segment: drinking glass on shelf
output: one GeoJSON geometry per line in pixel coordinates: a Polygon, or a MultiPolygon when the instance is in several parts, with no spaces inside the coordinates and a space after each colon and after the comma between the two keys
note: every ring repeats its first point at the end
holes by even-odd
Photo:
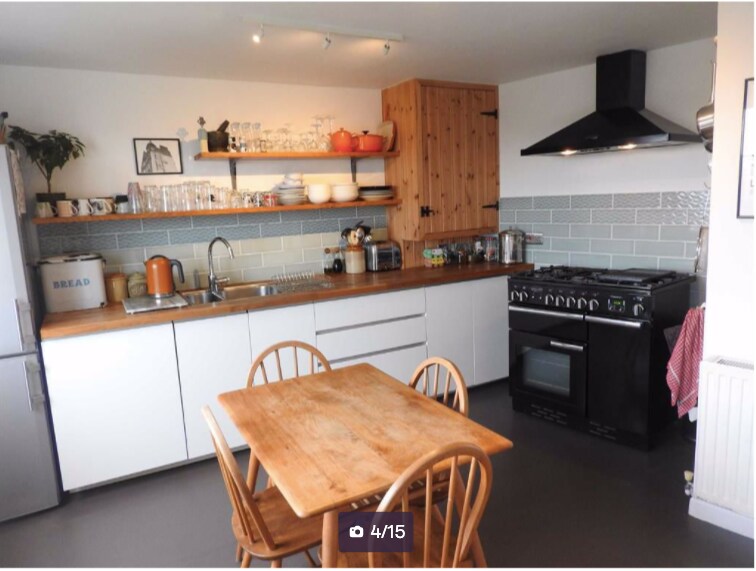
{"type": "Polygon", "coordinates": [[[181,186],[180,202],[179,200],[180,207],[179,210],[186,211],[194,210],[196,202],[196,183],[192,181],[186,181],[181,186]]]}
{"type": "Polygon", "coordinates": [[[213,194],[214,194],[215,200],[213,205],[215,209],[224,209],[229,208],[230,200],[230,189],[226,187],[216,187],[213,194]]]}
{"type": "Polygon", "coordinates": [[[208,210],[212,208],[212,204],[211,200],[212,194],[212,187],[210,182],[205,180],[197,182],[197,210],[208,210]]]}
{"type": "Polygon", "coordinates": [[[261,152],[265,152],[273,149],[273,145],[271,140],[273,131],[269,129],[263,130],[263,138],[260,142],[261,146],[261,152]]]}
{"type": "Polygon", "coordinates": [[[173,185],[161,185],[159,188],[157,207],[157,212],[171,212],[173,203],[172,197],[173,193],[173,185]]]}
{"type": "Polygon", "coordinates": [[[261,152],[261,123],[257,122],[252,124],[252,151],[257,152],[261,152]]]}
{"type": "Polygon", "coordinates": [[[143,205],[145,212],[156,212],[156,186],[152,185],[145,185],[143,193],[144,204],[143,205]]]}

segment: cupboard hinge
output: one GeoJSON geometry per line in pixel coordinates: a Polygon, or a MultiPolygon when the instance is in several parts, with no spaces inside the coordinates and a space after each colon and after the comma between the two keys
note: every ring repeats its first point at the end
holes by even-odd
{"type": "Polygon", "coordinates": [[[497,201],[497,202],[489,204],[483,205],[482,208],[491,209],[496,209],[498,212],[500,207],[499,205],[499,201],[497,201]]]}
{"type": "Polygon", "coordinates": [[[493,109],[495,110],[485,111],[481,112],[480,114],[484,116],[491,116],[495,118],[496,119],[498,119],[498,109],[493,109]]]}
{"type": "Polygon", "coordinates": [[[421,206],[420,209],[420,217],[429,217],[434,214],[435,214],[435,211],[428,206],[421,206]]]}

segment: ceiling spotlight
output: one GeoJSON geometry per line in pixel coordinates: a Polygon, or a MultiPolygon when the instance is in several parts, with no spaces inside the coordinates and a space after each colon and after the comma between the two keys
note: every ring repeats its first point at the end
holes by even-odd
{"type": "Polygon", "coordinates": [[[260,44],[264,36],[264,26],[261,24],[258,31],[252,35],[252,41],[257,44],[260,44]]]}
{"type": "Polygon", "coordinates": [[[322,43],[322,47],[325,51],[326,50],[330,47],[332,42],[331,35],[329,32],[324,38],[322,43]]]}
{"type": "Polygon", "coordinates": [[[389,40],[386,40],[384,44],[383,49],[384,56],[386,56],[389,54],[391,47],[389,40]]]}

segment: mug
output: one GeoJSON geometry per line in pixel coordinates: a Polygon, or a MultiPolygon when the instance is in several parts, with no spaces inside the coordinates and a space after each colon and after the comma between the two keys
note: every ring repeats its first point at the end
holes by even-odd
{"type": "Polygon", "coordinates": [[[93,198],[89,200],[89,201],[93,208],[93,214],[97,216],[98,215],[103,215],[112,214],[114,209],[114,202],[112,198],[93,198]]]}
{"type": "Polygon", "coordinates": [[[56,208],[49,202],[41,202],[36,204],[36,216],[40,218],[46,218],[55,216],[57,212],[56,208]]]}
{"type": "Polygon", "coordinates": [[[78,216],[89,216],[93,214],[94,210],[93,206],[90,203],[88,199],[79,199],[75,202],[78,209],[78,216]]]}
{"type": "Polygon", "coordinates": [[[56,206],[59,217],[72,217],[77,215],[79,211],[77,207],[74,205],[72,200],[62,200],[56,202],[56,206]]]}

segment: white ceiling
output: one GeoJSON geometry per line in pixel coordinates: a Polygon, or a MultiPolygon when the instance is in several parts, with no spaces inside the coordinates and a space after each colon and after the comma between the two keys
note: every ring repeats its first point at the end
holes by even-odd
{"type": "Polygon", "coordinates": [[[490,83],[501,83],[590,63],[599,55],[630,48],[648,50],[716,35],[716,4],[707,2],[538,3],[534,2],[485,3],[270,3],[1,3],[0,63],[8,64],[267,82],[381,88],[411,77],[490,83]],[[329,51],[321,49],[322,34],[268,27],[261,45],[253,45],[250,38],[258,18],[286,19],[317,26],[332,26],[404,34],[405,42],[393,45],[389,56],[383,56],[382,41],[335,37],[329,51]]]}

